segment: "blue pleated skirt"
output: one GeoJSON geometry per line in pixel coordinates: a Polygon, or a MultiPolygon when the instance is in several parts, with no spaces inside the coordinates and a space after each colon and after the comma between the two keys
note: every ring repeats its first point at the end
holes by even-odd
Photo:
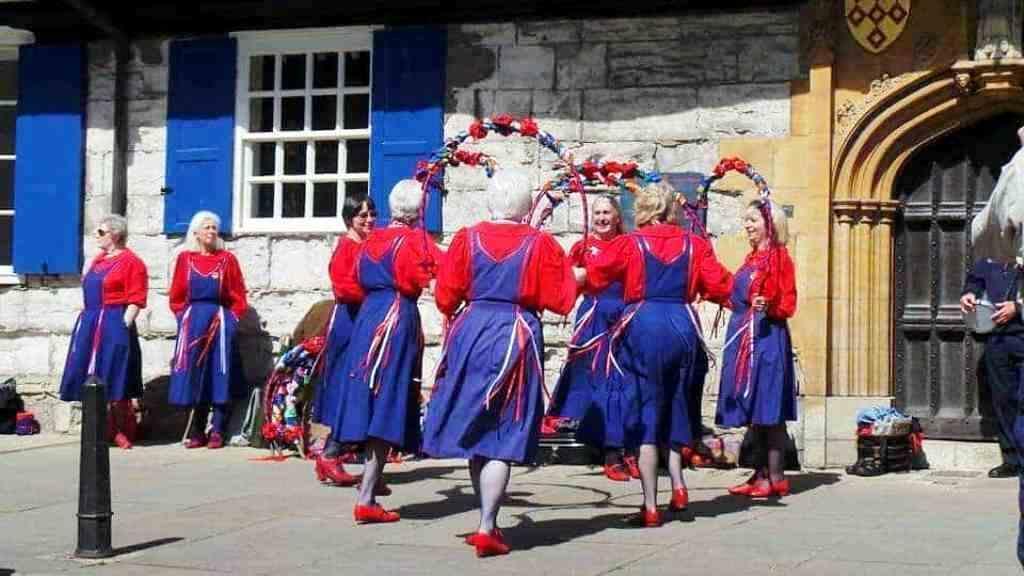
{"type": "Polygon", "coordinates": [[[357,314],[349,342],[341,361],[341,370],[344,377],[339,393],[340,400],[336,417],[331,424],[333,438],[341,443],[360,444],[371,438],[379,439],[408,453],[418,452],[420,441],[420,395],[423,339],[420,315],[415,301],[390,290],[376,290],[368,293],[357,314]]]}
{"type": "Polygon", "coordinates": [[[496,301],[473,301],[454,321],[450,330],[425,418],[423,452],[436,458],[470,458],[475,456],[519,463],[533,463],[539,442],[539,424],[544,412],[543,393],[543,336],[540,322],[536,314],[513,303],[496,301]]]}
{"type": "Polygon", "coordinates": [[[72,335],[60,387],[60,399],[67,401],[80,401],[82,387],[91,373],[107,386],[107,401],[117,401],[142,396],[141,350],[135,325],[128,329],[124,324],[125,305],[109,305],[102,307],[84,309],[80,314],[72,335]]]}
{"type": "Polygon", "coordinates": [[[745,325],[745,315],[733,313],[726,336],[727,347],[723,351],[722,373],[716,412],[716,424],[727,427],[758,425],[769,426],[797,420],[797,396],[794,359],[787,322],[760,316],[757,321],[754,337],[753,356],[750,363],[749,382],[737,383],[736,365],[742,350],[741,339],[736,333],[745,325]]]}

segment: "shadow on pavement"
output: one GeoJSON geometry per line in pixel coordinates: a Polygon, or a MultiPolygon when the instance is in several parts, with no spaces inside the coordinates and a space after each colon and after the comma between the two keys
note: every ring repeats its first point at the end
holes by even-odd
{"type": "Polygon", "coordinates": [[[841,481],[842,475],[837,473],[821,472],[810,472],[808,473],[798,473],[787,475],[791,488],[791,494],[797,494],[813,490],[820,487],[835,484],[841,481]]]}
{"type": "MultiPolygon", "coordinates": [[[[646,529],[628,524],[628,519],[637,513],[634,507],[623,507],[621,512],[609,513],[583,518],[561,518],[537,521],[530,518],[525,514],[517,515],[518,524],[502,529],[510,546],[516,550],[527,550],[535,548],[559,545],[574,540],[594,535],[610,528],[623,529],[646,529]]],[[[672,520],[672,516],[664,513],[663,518],[666,524],[672,520]]]]}
{"type": "Polygon", "coordinates": [[[477,501],[471,486],[468,482],[460,482],[435,493],[445,498],[440,500],[402,505],[398,510],[403,519],[428,520],[436,520],[477,509],[477,501]]]}
{"type": "Polygon", "coordinates": [[[467,466],[439,466],[408,468],[403,469],[401,468],[395,469],[395,465],[387,464],[384,469],[384,479],[389,486],[394,485],[403,485],[429,479],[437,479],[455,472],[466,470],[467,466]]]}
{"type": "Polygon", "coordinates": [[[118,556],[128,554],[179,542],[185,539],[181,537],[169,537],[116,548],[113,549],[113,555],[118,556]]]}

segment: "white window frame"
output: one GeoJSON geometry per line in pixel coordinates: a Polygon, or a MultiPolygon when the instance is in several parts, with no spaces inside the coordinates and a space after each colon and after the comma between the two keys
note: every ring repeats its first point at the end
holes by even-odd
{"type": "MultiPolygon", "coordinates": [[[[369,182],[370,166],[364,174],[345,174],[345,146],[339,146],[337,174],[314,175],[313,147],[307,145],[306,176],[248,176],[253,155],[246,143],[264,141],[297,141],[361,139],[371,141],[372,127],[370,118],[366,129],[279,131],[277,125],[272,132],[249,133],[250,98],[256,95],[279,97],[285,95],[304,96],[306,101],[305,112],[307,127],[311,123],[313,95],[337,95],[337,114],[344,114],[344,94],[363,93],[372,96],[372,26],[325,29],[303,29],[283,31],[248,31],[232,33],[238,42],[238,61],[236,85],[236,114],[234,146],[232,209],[235,233],[313,233],[336,232],[345,229],[341,214],[345,181],[369,182]],[[250,60],[251,56],[325,52],[366,51],[370,53],[371,79],[368,87],[350,88],[343,86],[343,58],[339,63],[338,88],[312,89],[312,58],[306,59],[306,85],[304,90],[280,90],[281,59],[275,67],[275,90],[271,92],[249,92],[250,60]],[[338,217],[312,218],[313,182],[339,182],[338,217]],[[281,218],[279,214],[282,204],[280,182],[306,182],[306,218],[281,218]],[[275,182],[275,218],[252,218],[250,183],[275,182]]],[[[284,161],[282,149],[278,147],[275,153],[275,172],[279,171],[284,161]]],[[[276,104],[274,118],[280,120],[280,105],[276,104]]]]}
{"type": "MultiPolygon", "coordinates": [[[[25,43],[24,34],[6,34],[4,28],[0,26],[0,60],[7,61],[17,61],[18,57],[17,43],[25,43]]],[[[13,265],[0,265],[0,285],[14,285],[22,283],[22,278],[14,272],[13,265]]],[[[13,205],[10,209],[0,209],[0,216],[15,216],[15,211],[13,205]]],[[[0,100],[0,106],[16,106],[18,100],[0,100]]],[[[0,155],[0,160],[16,162],[16,149],[14,155],[0,155]]],[[[12,246],[12,260],[13,258],[13,244],[12,246]]],[[[13,189],[12,191],[12,202],[13,200],[13,189]]]]}

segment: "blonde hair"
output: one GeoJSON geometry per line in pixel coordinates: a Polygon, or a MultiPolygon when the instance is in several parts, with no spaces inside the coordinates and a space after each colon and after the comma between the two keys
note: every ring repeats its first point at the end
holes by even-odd
{"type": "Polygon", "coordinates": [[[675,190],[665,181],[649,184],[638,191],[635,196],[634,209],[636,227],[641,227],[656,222],[666,222],[671,215],[675,202],[675,190]]]}
{"type": "Polygon", "coordinates": [[[203,210],[195,213],[192,218],[189,225],[186,241],[185,243],[189,250],[196,251],[200,251],[200,247],[196,234],[206,221],[211,221],[216,224],[218,231],[218,238],[215,246],[217,250],[223,250],[225,246],[222,237],[219,235],[221,226],[221,220],[218,215],[210,211],[203,210]]]}
{"type": "Polygon", "coordinates": [[[767,204],[770,215],[774,242],[776,245],[785,246],[788,242],[788,218],[782,206],[766,198],[751,201],[748,205],[748,209],[755,209],[763,220],[764,214],[761,207],[767,204]]]}

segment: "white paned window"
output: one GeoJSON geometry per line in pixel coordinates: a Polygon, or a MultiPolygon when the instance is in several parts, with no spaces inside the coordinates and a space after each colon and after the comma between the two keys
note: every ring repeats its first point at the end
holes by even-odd
{"type": "Polygon", "coordinates": [[[369,184],[371,69],[371,35],[368,29],[332,31],[252,32],[238,34],[239,50],[234,209],[240,232],[308,232],[337,231],[341,226],[342,202],[347,195],[366,196],[369,184]]]}
{"type": "Polygon", "coordinates": [[[16,121],[18,71],[17,66],[17,52],[13,50],[0,50],[0,284],[18,280],[12,269],[12,241],[13,223],[15,215],[14,204],[15,129],[16,121]]]}

